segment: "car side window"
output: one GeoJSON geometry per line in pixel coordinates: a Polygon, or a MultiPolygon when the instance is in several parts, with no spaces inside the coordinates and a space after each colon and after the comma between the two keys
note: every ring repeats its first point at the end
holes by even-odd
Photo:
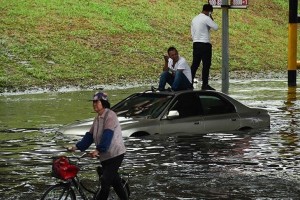
{"type": "Polygon", "coordinates": [[[182,118],[200,115],[202,114],[201,106],[199,97],[194,93],[188,93],[186,94],[182,94],[176,98],[175,102],[171,110],[175,110],[178,111],[180,119],[181,118],[182,118]]]}
{"type": "Polygon", "coordinates": [[[229,102],[219,97],[210,95],[201,95],[200,98],[201,103],[204,116],[205,115],[216,115],[221,114],[232,113],[236,112],[235,109],[234,105],[233,105],[229,102]]]}

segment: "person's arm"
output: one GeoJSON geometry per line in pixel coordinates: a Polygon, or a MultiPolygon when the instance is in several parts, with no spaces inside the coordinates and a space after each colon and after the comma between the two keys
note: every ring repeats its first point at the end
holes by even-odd
{"type": "Polygon", "coordinates": [[[195,40],[194,39],[194,35],[195,29],[194,31],[193,23],[191,23],[190,31],[191,33],[191,41],[195,40]]]}
{"type": "Polygon", "coordinates": [[[209,27],[213,29],[214,30],[218,30],[218,26],[214,21],[211,13],[209,16],[209,19],[207,23],[209,27]]]}
{"type": "Polygon", "coordinates": [[[169,57],[165,55],[164,56],[164,64],[163,71],[168,71],[169,69],[168,65],[168,61],[169,57]]]}
{"type": "Polygon", "coordinates": [[[112,139],[114,134],[114,131],[110,129],[105,129],[103,132],[100,142],[96,147],[96,148],[100,153],[107,152],[107,151],[109,148],[111,144],[112,139]]]}
{"type": "Polygon", "coordinates": [[[77,142],[75,146],[76,148],[71,149],[73,150],[77,150],[77,149],[81,151],[82,152],[89,148],[91,144],[92,144],[94,140],[93,138],[93,134],[89,132],[86,132],[86,133],[82,139],[80,140],[82,141],[77,142]]]}
{"type": "Polygon", "coordinates": [[[209,13],[209,17],[214,21],[212,14],[213,13],[209,13]]]}
{"type": "Polygon", "coordinates": [[[184,57],[180,57],[180,59],[179,59],[177,68],[176,73],[177,71],[182,72],[188,67],[190,66],[188,64],[184,57]]]}

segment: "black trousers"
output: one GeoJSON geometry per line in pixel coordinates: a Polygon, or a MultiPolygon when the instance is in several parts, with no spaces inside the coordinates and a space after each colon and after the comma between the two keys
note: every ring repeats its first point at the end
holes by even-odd
{"type": "Polygon", "coordinates": [[[210,43],[194,42],[193,45],[193,61],[191,66],[192,80],[193,82],[196,74],[196,72],[202,60],[203,69],[202,67],[202,85],[206,85],[208,84],[210,65],[211,67],[212,53],[212,46],[210,43]]]}
{"type": "Polygon", "coordinates": [[[96,199],[99,200],[107,200],[110,190],[110,188],[112,185],[116,193],[121,200],[126,200],[128,199],[123,187],[120,176],[118,172],[118,170],[124,158],[124,154],[118,156],[101,162],[103,172],[101,180],[101,189],[99,194],[96,199]]]}

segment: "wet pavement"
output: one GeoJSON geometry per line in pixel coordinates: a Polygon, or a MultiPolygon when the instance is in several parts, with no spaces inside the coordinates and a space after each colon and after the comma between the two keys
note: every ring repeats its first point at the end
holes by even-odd
{"type": "MultiPolygon", "coordinates": [[[[152,136],[141,138],[126,138],[125,143],[128,150],[123,165],[122,174],[130,174],[131,199],[135,200],[145,199],[149,200],[176,199],[184,200],[205,199],[300,199],[300,177],[299,173],[300,163],[300,102],[297,98],[300,92],[298,88],[288,88],[285,80],[259,79],[261,80],[235,80],[230,83],[229,95],[250,106],[264,108],[270,112],[271,118],[271,129],[264,131],[221,133],[211,133],[202,135],[158,136],[152,136]]],[[[91,104],[87,100],[95,91],[58,91],[53,92],[26,94],[6,94],[0,96],[0,149],[0,185],[1,199],[39,199],[42,193],[48,185],[55,183],[57,179],[50,177],[52,156],[65,154],[63,147],[74,143],[80,138],[75,137],[59,135],[54,132],[58,127],[76,120],[93,117],[91,104]]],[[[136,87],[125,89],[111,89],[107,90],[113,104],[136,91],[143,91],[147,87],[136,87]]],[[[92,177],[94,169],[97,164],[96,160],[84,160],[81,172],[82,177],[92,177]]],[[[221,82],[213,82],[212,87],[221,88],[221,82]]]]}

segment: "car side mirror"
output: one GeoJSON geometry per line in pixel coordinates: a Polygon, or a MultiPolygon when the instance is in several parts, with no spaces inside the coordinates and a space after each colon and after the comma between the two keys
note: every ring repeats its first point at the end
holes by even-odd
{"type": "Polygon", "coordinates": [[[172,119],[179,118],[179,112],[176,110],[170,110],[167,115],[167,119],[172,119]]]}

